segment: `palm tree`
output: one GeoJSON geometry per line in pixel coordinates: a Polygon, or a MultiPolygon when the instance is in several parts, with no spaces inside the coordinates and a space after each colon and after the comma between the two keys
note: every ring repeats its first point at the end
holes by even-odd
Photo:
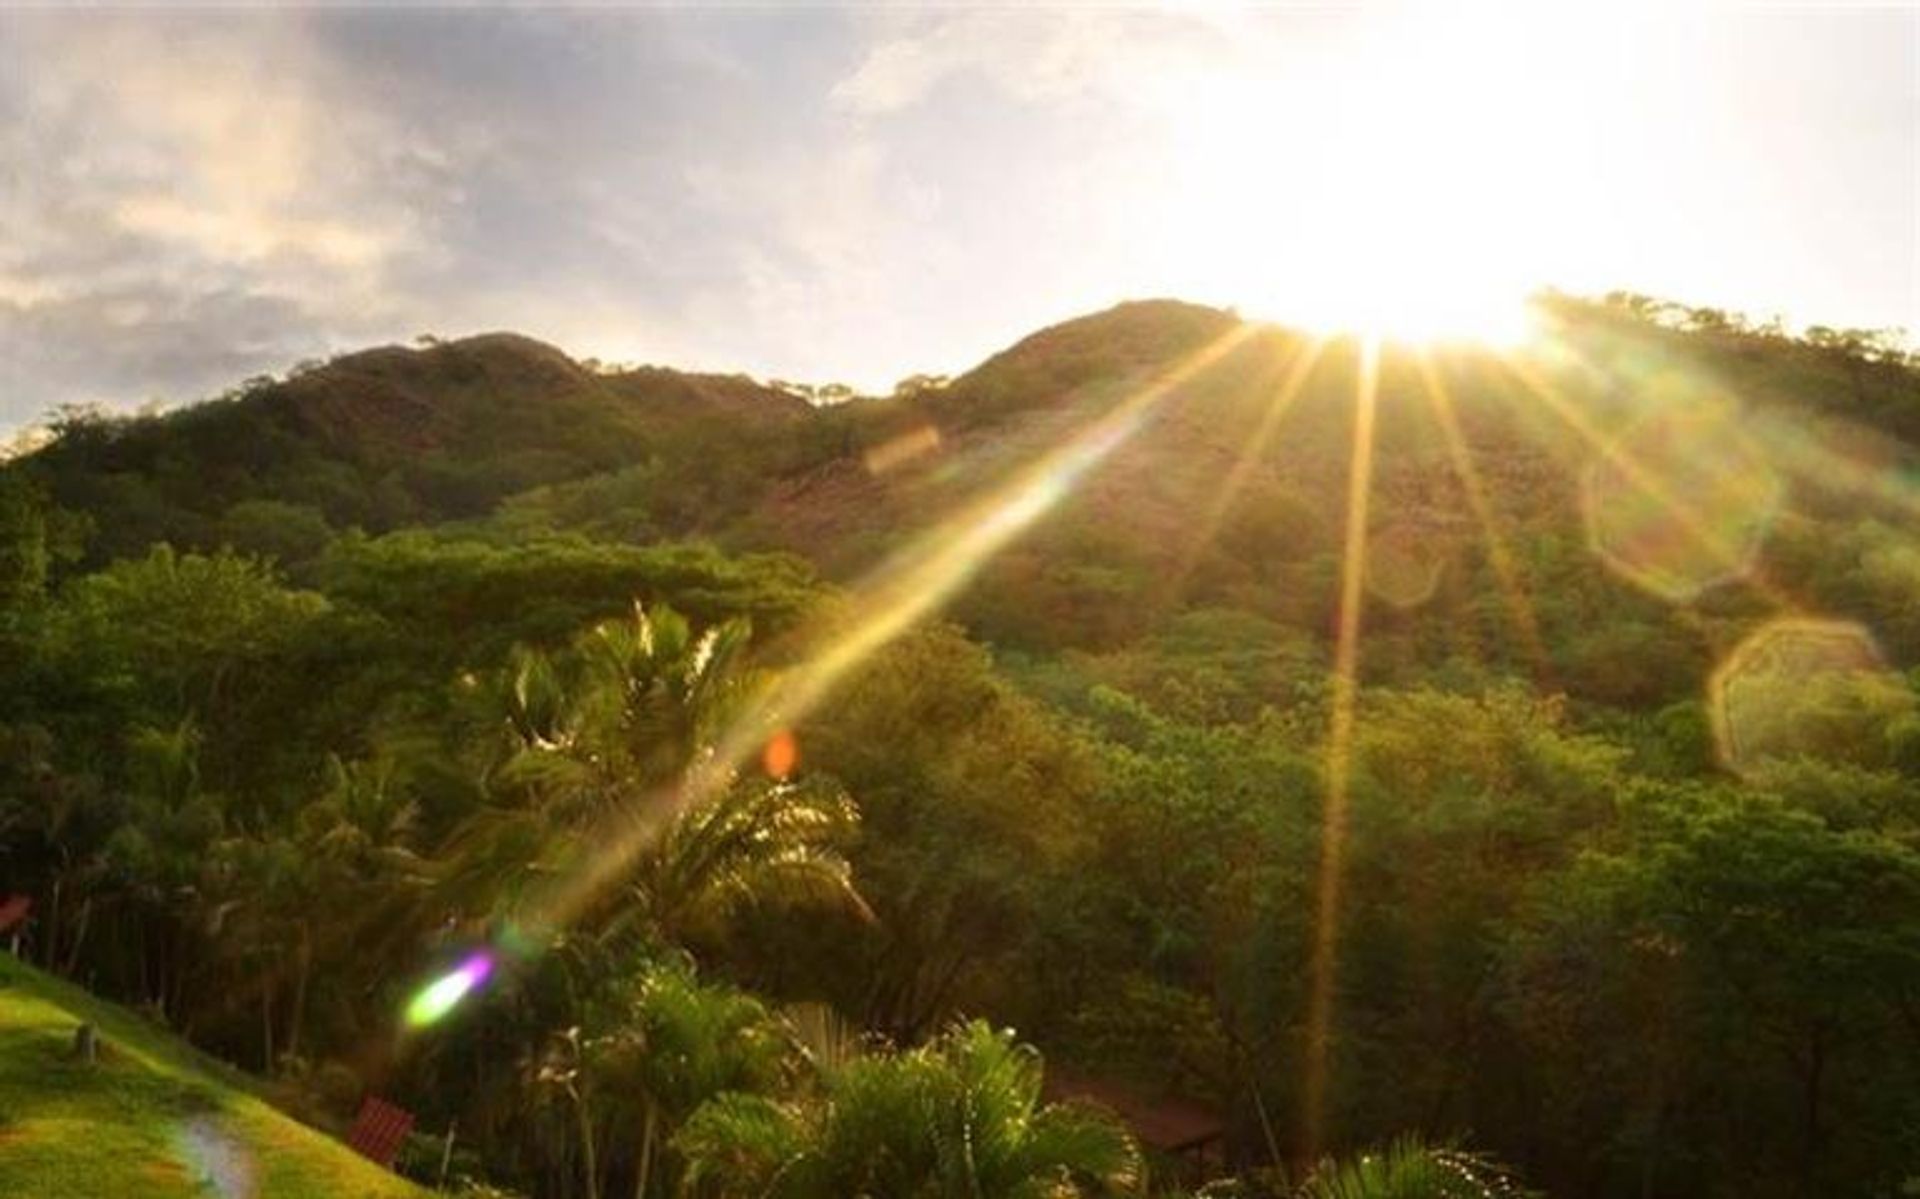
{"type": "Polygon", "coordinates": [[[838,849],[859,818],[852,802],[838,786],[820,778],[791,783],[749,779],[695,801],[668,822],[635,860],[623,907],[604,927],[609,935],[637,928],[657,943],[683,944],[696,937],[717,935],[739,911],[756,904],[790,905],[847,910],[870,919],[870,913],[854,887],[849,865],[838,849]]]}
{"type": "MultiPolygon", "coordinates": [[[[602,848],[594,838],[610,825],[656,819],[660,797],[700,758],[746,681],[737,664],[749,630],[736,620],[697,636],[671,609],[636,609],[630,619],[607,621],[587,631],[562,655],[517,649],[491,688],[504,736],[481,773],[496,798],[457,830],[446,863],[442,892],[458,906],[511,914],[526,890],[579,867],[602,848]]],[[[636,934],[650,943],[680,943],[690,936],[713,933],[749,902],[825,903],[865,914],[837,848],[857,817],[852,804],[837,787],[818,779],[790,783],[736,778],[699,795],[662,822],[625,872],[624,885],[577,919],[581,932],[604,941],[636,934]]]]}
{"type": "MultiPolygon", "coordinates": [[[[151,995],[161,1011],[173,1017],[184,1015],[190,979],[201,962],[210,903],[206,888],[210,850],[219,842],[228,822],[225,801],[201,787],[198,756],[201,736],[189,718],[170,728],[136,726],[128,737],[128,787],[123,823],[108,837],[102,854],[108,884],[133,912],[144,960],[149,946],[158,943],[151,995]]],[[[93,897],[83,898],[71,933],[67,972],[76,966],[87,931],[93,897]]]]}
{"type": "Polygon", "coordinates": [[[1036,1051],[977,1021],[956,1026],[930,1044],[908,1052],[858,1057],[826,1074],[816,1095],[785,1103],[757,1095],[734,1093],[720,1096],[696,1111],[676,1141],[688,1164],[686,1179],[692,1193],[789,1199],[868,1196],[987,1199],[1066,1199],[1073,1196],[1137,1192],[1142,1180],[1141,1154],[1123,1128],[1094,1108],[1040,1102],[1041,1064],[1036,1051]]]}
{"type": "Polygon", "coordinates": [[[681,1168],[669,1141],[690,1114],[711,1098],[729,1091],[766,1092],[781,1088],[797,1061],[795,1051],[778,1022],[757,998],[729,987],[701,983],[685,965],[656,966],[628,979],[596,1010],[594,1023],[607,1030],[587,1041],[588,1068],[597,1094],[614,1097],[605,1114],[620,1118],[638,1133],[634,1151],[634,1196],[641,1199],[655,1191],[670,1192],[681,1168]]]}
{"type": "Polygon", "coordinates": [[[297,932],[294,998],[289,1020],[288,1053],[299,1053],[317,929],[329,929],[335,938],[349,938],[361,963],[377,962],[413,949],[412,934],[418,927],[418,903],[427,880],[427,864],[414,847],[417,808],[396,761],[390,756],[352,762],[329,756],[325,793],[301,812],[296,837],[301,853],[309,862],[313,889],[308,902],[289,915],[297,932]]]}
{"type": "Polygon", "coordinates": [[[1382,1148],[1346,1160],[1324,1160],[1294,1193],[1297,1199],[1526,1199],[1532,1193],[1521,1187],[1510,1170],[1489,1157],[1445,1145],[1430,1145],[1417,1136],[1401,1136],[1382,1148]]]}
{"type": "Polygon", "coordinates": [[[550,1137],[534,1150],[570,1178],[577,1160],[594,1193],[621,1162],[602,1142],[631,1146],[637,1194],[660,1191],[679,1170],[668,1140],[683,1119],[713,1092],[755,1083],[741,1058],[765,1012],[756,1005],[653,966],[633,971],[665,948],[712,940],[745,908],[760,903],[822,903],[865,913],[838,846],[857,818],[852,802],[831,781],[722,777],[683,800],[675,792],[689,769],[710,765],[705,756],[745,680],[738,663],[747,627],[736,621],[699,635],[670,610],[636,608],[633,616],[591,628],[561,652],[516,649],[501,671],[473,687],[497,733],[476,771],[491,801],[456,830],[441,861],[437,897],[447,908],[537,942],[538,954],[495,999],[491,1037],[523,1064],[517,1095],[534,1103],[542,1129],[564,1110],[573,1126],[564,1143],[550,1137]],[[629,832],[637,825],[648,833],[590,905],[571,911],[565,928],[540,920],[546,889],[596,859],[610,828],[629,832]]]}
{"type": "Polygon", "coordinates": [[[291,831],[269,835],[237,834],[217,844],[212,859],[223,900],[212,907],[221,942],[261,995],[264,1067],[271,1071],[276,1061],[274,1007],[283,987],[290,986],[284,1018],[284,1055],[297,1058],[301,1050],[316,956],[335,965],[329,972],[340,990],[350,993],[377,970],[382,957],[412,948],[413,904],[425,879],[426,865],[411,848],[415,809],[390,758],[354,763],[329,757],[325,791],[300,811],[291,831]]]}
{"type": "Polygon", "coordinates": [[[528,769],[539,775],[539,761],[556,755],[590,769],[586,777],[600,789],[581,798],[618,799],[622,793],[658,787],[675,779],[712,741],[714,731],[734,709],[753,679],[739,664],[750,637],[750,624],[736,618],[696,635],[685,618],[664,605],[650,610],[636,604],[631,617],[604,621],[578,635],[561,654],[516,646],[494,686],[494,702],[500,707],[507,734],[499,767],[509,776],[528,769]]]}

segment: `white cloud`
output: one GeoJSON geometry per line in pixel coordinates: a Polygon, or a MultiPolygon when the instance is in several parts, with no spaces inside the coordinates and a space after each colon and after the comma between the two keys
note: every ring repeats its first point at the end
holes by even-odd
{"type": "Polygon", "coordinates": [[[1034,10],[984,8],[940,13],[927,17],[885,17],[880,37],[851,73],[834,84],[829,100],[840,110],[862,118],[888,115],[918,105],[948,80],[972,79],[1027,103],[1050,103],[1088,95],[1125,97],[1146,85],[1197,65],[1196,55],[1215,45],[1214,24],[1195,15],[1125,9],[1077,8],[1034,10]]]}
{"type": "Polygon", "coordinates": [[[372,110],[355,108],[305,42],[298,23],[252,19],[211,24],[168,17],[96,17],[22,22],[28,37],[14,52],[31,93],[24,136],[35,142],[35,172],[11,202],[11,216],[40,235],[15,247],[31,254],[43,270],[56,269],[66,241],[93,239],[100,231],[75,222],[64,229],[45,209],[76,211],[161,251],[178,251],[177,266],[298,272],[300,283],[372,283],[387,260],[425,233],[407,201],[377,176],[386,147],[399,141],[372,110]]]}
{"type": "Polygon", "coordinates": [[[29,165],[0,194],[0,347],[13,376],[0,428],[72,398],[109,398],[118,386],[187,399],[232,381],[216,371],[277,369],[336,329],[357,340],[410,304],[398,278],[438,259],[439,213],[457,198],[457,175],[475,142],[449,147],[422,138],[358,89],[349,69],[328,55],[299,16],[234,13],[216,21],[181,13],[44,13],[0,14],[0,157],[29,165]],[[250,319],[244,338],[228,327],[194,328],[193,318],[231,322],[239,310],[275,316],[281,328],[250,319]],[[161,346],[160,334],[200,347],[201,361],[161,346]]]}

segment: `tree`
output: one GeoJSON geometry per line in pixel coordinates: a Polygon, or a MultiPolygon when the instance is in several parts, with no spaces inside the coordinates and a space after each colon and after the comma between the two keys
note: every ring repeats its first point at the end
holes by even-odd
{"type": "Polygon", "coordinates": [[[676,1141],[688,1161],[687,1182],[695,1194],[800,1199],[842,1199],[847,1196],[968,1196],[991,1199],[1136,1193],[1144,1178],[1140,1152],[1123,1129],[1097,1109],[1040,1101],[1042,1069],[1038,1053],[976,1020],[954,1027],[926,1046],[910,1051],[859,1057],[827,1074],[814,1094],[785,1103],[764,1096],[736,1093],[720,1096],[696,1112],[676,1141]]]}
{"type": "Polygon", "coordinates": [[[1796,1196],[1887,1193],[1899,1184],[1920,1118],[1920,1049],[1914,1019],[1920,993],[1920,853],[1867,829],[1838,830],[1771,797],[1728,787],[1644,788],[1632,801],[1618,846],[1586,855],[1547,887],[1515,929],[1505,983],[1507,1010],[1540,1082],[1538,1127],[1591,1150],[1561,1149],[1559,1161],[1587,1161],[1583,1172],[1548,1182],[1577,1190],[1607,1179],[1705,1196],[1796,1196]]]}
{"type": "Polygon", "coordinates": [[[635,1198],[676,1193],[682,1166],[671,1140],[688,1117],[704,1103],[725,1092],[774,1093],[783,1088],[795,1064],[794,1051],[779,1023],[759,1000],[734,988],[700,982],[689,967],[670,963],[653,966],[620,981],[594,1006],[583,1054],[594,1092],[603,1097],[600,1118],[619,1125],[619,1141],[630,1144],[635,1198]]]}
{"type": "Polygon", "coordinates": [[[219,849],[227,874],[223,891],[231,954],[250,965],[261,991],[267,1068],[275,1068],[273,1008],[279,993],[288,991],[280,1052],[297,1061],[304,1048],[316,962],[340,964],[320,980],[342,1012],[353,1013],[363,980],[402,952],[411,951],[420,930],[418,902],[424,892],[429,868],[414,846],[415,806],[392,758],[349,762],[330,755],[321,795],[299,810],[289,830],[231,837],[219,849]]]}
{"type": "Polygon", "coordinates": [[[1531,1193],[1520,1187],[1509,1170],[1489,1157],[1446,1146],[1430,1145],[1417,1136],[1403,1136],[1378,1149],[1344,1159],[1331,1159],[1320,1164],[1294,1192],[1294,1199],[1523,1199],[1531,1193]]]}
{"type": "Polygon", "coordinates": [[[333,531],[325,516],[314,505],[255,499],[238,502],[226,510],[215,528],[215,535],[220,544],[235,551],[288,565],[305,562],[317,556],[333,536],[333,531]]]}
{"type": "Polygon", "coordinates": [[[1037,705],[994,676],[985,655],[947,627],[912,634],[882,651],[794,732],[804,761],[813,771],[841,782],[858,800],[860,820],[843,848],[874,919],[863,927],[748,918],[741,935],[757,977],[776,977],[805,995],[826,999],[858,1022],[907,1043],[923,1038],[965,1008],[973,1010],[1011,974],[1025,969],[1017,955],[1032,945],[1050,893],[1049,881],[1090,838],[1085,810],[1094,781],[1090,758],[1037,705]]]}
{"type": "Polygon", "coordinates": [[[39,596],[46,584],[51,557],[51,551],[45,500],[27,478],[17,472],[0,472],[0,614],[39,596]]]}
{"type": "Polygon", "coordinates": [[[728,622],[695,636],[689,623],[669,608],[635,608],[632,618],[595,625],[560,655],[519,648],[494,682],[490,701],[501,709],[501,742],[481,769],[496,802],[474,814],[456,834],[447,872],[451,891],[511,911],[542,878],[574,868],[605,849],[598,839],[614,828],[644,837],[613,888],[579,918],[586,932],[608,938],[636,934],[656,945],[711,933],[743,907],[763,901],[819,902],[864,911],[838,847],[857,822],[852,802],[830,780],[777,781],[736,777],[689,799],[677,798],[684,773],[710,746],[722,719],[750,681],[739,662],[749,634],[743,621],[728,622]]]}
{"type": "Polygon", "coordinates": [[[90,679],[107,694],[131,701],[135,712],[161,722],[192,715],[206,727],[215,727],[246,698],[233,692],[246,670],[280,654],[329,606],[321,595],[281,587],[271,567],[230,553],[180,554],[162,544],[140,559],[125,560],[77,580],[63,590],[59,614],[51,633],[52,649],[63,671],[90,679]]]}
{"type": "Polygon", "coordinates": [[[657,960],[676,947],[721,945],[741,912],[800,903],[865,913],[840,847],[856,825],[855,807],[831,779],[705,776],[708,784],[686,793],[687,772],[707,758],[724,717],[751,677],[741,663],[748,635],[743,621],[699,631],[672,610],[657,606],[593,626],[556,651],[517,648],[499,670],[464,689],[479,714],[468,725],[484,731],[473,761],[485,802],[453,831],[438,862],[438,902],[492,929],[508,928],[537,954],[501,990],[464,1050],[475,1072],[532,1103],[521,1110],[482,1094],[479,1126],[503,1133],[530,1109],[535,1159],[564,1176],[584,1176],[597,1194],[604,1177],[630,1162],[639,1195],[661,1192],[678,1168],[663,1140],[710,1090],[747,1085],[764,1074],[763,1010],[739,992],[705,986],[657,960]],[[616,835],[625,845],[618,865],[559,928],[542,924],[548,884],[602,861],[616,835]],[[514,1080],[497,1075],[501,1058],[523,1062],[514,1080]]]}

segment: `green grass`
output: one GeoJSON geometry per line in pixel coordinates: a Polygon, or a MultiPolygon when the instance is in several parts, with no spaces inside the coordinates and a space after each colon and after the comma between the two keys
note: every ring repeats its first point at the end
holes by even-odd
{"type": "Polygon", "coordinates": [[[346,1146],[289,1118],[246,1090],[246,1079],[125,1011],[0,954],[0,1195],[28,1199],[88,1196],[196,1197],[263,1196],[292,1199],[420,1199],[424,1191],[358,1157],[346,1146]],[[98,1062],[86,1066],[70,1056],[74,1030],[83,1021],[92,1022],[102,1038],[98,1062]]]}

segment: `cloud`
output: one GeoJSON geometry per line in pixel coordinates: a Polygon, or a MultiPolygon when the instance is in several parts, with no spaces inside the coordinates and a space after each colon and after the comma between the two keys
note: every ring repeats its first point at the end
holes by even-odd
{"type": "Polygon", "coordinates": [[[311,10],[306,12],[0,12],[0,160],[30,165],[0,193],[0,430],[64,402],[190,400],[302,358],[417,334],[515,328],[585,354],[881,386],[909,371],[956,368],[1032,322],[1062,314],[1058,289],[1045,277],[1000,297],[987,260],[1013,254],[1058,271],[1065,249],[1020,250],[1021,235],[1102,223],[1070,212],[1077,187],[1120,176],[1109,160],[1126,139],[1073,121],[1084,101],[1110,108],[1189,44],[1193,22],[1150,14],[957,12],[944,14],[311,10]],[[954,104],[923,102],[952,83],[954,104]]]}
{"type": "Polygon", "coordinates": [[[988,85],[1028,104],[1047,104],[1086,96],[1125,97],[1180,70],[1198,65],[1202,55],[1217,49],[1214,25],[1200,16],[1129,9],[1073,8],[1028,11],[987,8],[916,15],[883,14],[880,36],[851,72],[835,84],[829,98],[838,109],[861,117],[880,117],[921,104],[949,81],[988,85]]]}
{"type": "Polygon", "coordinates": [[[764,346],[817,347],[823,294],[878,303],[869,232],[887,221],[885,173],[882,153],[837,141],[822,100],[844,55],[845,26],[815,14],[788,27],[764,13],[356,11],[283,12],[0,12],[0,161],[27,165],[0,193],[0,430],[64,402],[195,398],[302,357],[415,334],[513,327],[584,353],[776,369],[764,346]],[[767,324],[757,345],[747,322],[767,324]]]}
{"type": "Polygon", "coordinates": [[[351,79],[305,21],[269,14],[225,14],[216,22],[190,14],[13,12],[0,15],[0,98],[0,154],[28,166],[0,197],[0,348],[9,381],[0,426],[31,420],[53,404],[160,394],[176,400],[218,388],[244,373],[284,366],[289,347],[309,348],[332,331],[364,332],[405,304],[391,289],[396,278],[433,260],[438,245],[437,214],[451,195],[452,153],[417,136],[356,93],[351,79]]]}
{"type": "Polygon", "coordinates": [[[36,418],[58,404],[104,401],[126,404],[199,395],[325,350],[327,329],[315,313],[295,299],[249,292],[209,290],[183,294],[163,285],[147,287],[129,286],[22,305],[0,298],[0,328],[11,340],[3,362],[10,393],[39,400],[39,406],[18,415],[36,418]]]}
{"type": "MultiPolygon", "coordinates": [[[[1244,303],[1247,279],[1300,278],[1298,246],[1334,246],[1309,217],[1348,214],[1345,163],[1376,152],[1417,228],[1471,201],[1470,187],[1429,188],[1411,167],[1432,162],[1444,138],[1415,138],[1390,152],[1338,132],[1401,79],[1368,46],[1434,57],[1426,39],[1383,40],[1380,12],[1078,8],[738,8],[17,10],[0,6],[0,433],[64,401],[190,400],[302,358],[415,336],[514,328],[584,355],[880,386],[911,371],[954,371],[1046,321],[1147,293],[1244,303]]],[[[1622,32],[1584,57],[1618,70],[1576,87],[1618,126],[1611,141],[1581,133],[1518,148],[1541,181],[1557,155],[1589,166],[1552,199],[1556,213],[1605,208],[1636,243],[1576,238],[1609,264],[1634,251],[1649,288],[1710,297],[1709,267],[1753,296],[1806,293],[1832,323],[1889,323],[1870,313],[1912,303],[1912,113],[1894,102],[1913,75],[1909,17],[1842,22],[1812,51],[1803,30],[1762,22],[1774,54],[1720,94],[1771,96],[1809,115],[1742,123],[1703,102],[1725,52],[1622,32]],[[1672,170],[1601,171],[1593,164],[1648,161],[1670,141],[1672,170]],[[1791,189],[1756,169],[1791,164],[1791,189]],[[1645,79],[1664,61],[1672,85],[1650,90],[1645,79]],[[1870,89],[1821,98],[1836,78],[1870,89]]],[[[1513,110],[1545,114],[1549,96],[1513,110]]]]}

